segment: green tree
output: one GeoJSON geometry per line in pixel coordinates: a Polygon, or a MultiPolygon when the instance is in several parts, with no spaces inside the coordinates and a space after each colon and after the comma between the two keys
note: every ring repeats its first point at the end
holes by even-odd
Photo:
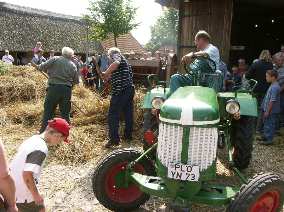
{"type": "Polygon", "coordinates": [[[168,9],[164,11],[164,12],[157,20],[155,24],[151,28],[151,38],[149,42],[147,43],[145,47],[150,51],[155,51],[164,45],[176,45],[177,41],[178,29],[178,11],[174,9],[168,9]]]}
{"type": "Polygon", "coordinates": [[[90,15],[85,17],[91,25],[91,38],[98,40],[102,40],[106,38],[111,35],[114,37],[115,46],[117,46],[117,38],[121,35],[128,33],[138,25],[135,21],[136,8],[132,7],[132,0],[90,0],[90,7],[89,9],[90,15]]]}

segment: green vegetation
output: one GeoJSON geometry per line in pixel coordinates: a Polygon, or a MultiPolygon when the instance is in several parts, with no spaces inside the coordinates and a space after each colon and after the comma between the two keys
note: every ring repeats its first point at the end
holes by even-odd
{"type": "Polygon", "coordinates": [[[4,75],[8,70],[9,65],[1,61],[0,62],[0,75],[4,75]]]}
{"type": "Polygon", "coordinates": [[[85,16],[85,19],[91,27],[91,38],[95,40],[101,40],[106,39],[111,34],[114,38],[115,46],[117,46],[117,38],[121,35],[125,34],[129,32],[137,26],[138,24],[134,22],[135,18],[136,10],[132,5],[132,0],[90,0],[90,6],[89,10],[91,14],[90,16],[85,16]]]}
{"type": "Polygon", "coordinates": [[[158,19],[154,26],[151,27],[151,37],[150,41],[146,44],[146,49],[153,52],[160,48],[162,46],[166,45],[170,45],[174,46],[177,44],[178,24],[178,11],[174,9],[169,9],[164,11],[164,12],[158,19]]]}

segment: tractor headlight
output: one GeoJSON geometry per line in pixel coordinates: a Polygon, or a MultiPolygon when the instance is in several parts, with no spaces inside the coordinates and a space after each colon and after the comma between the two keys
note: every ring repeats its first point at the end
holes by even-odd
{"type": "Polygon", "coordinates": [[[226,107],[226,111],[230,114],[235,114],[239,112],[240,110],[240,106],[238,101],[232,99],[228,101],[227,100],[226,107]]]}
{"type": "Polygon", "coordinates": [[[160,97],[155,97],[154,99],[153,97],[152,103],[152,107],[155,109],[160,109],[163,103],[164,103],[164,99],[160,97]]]}

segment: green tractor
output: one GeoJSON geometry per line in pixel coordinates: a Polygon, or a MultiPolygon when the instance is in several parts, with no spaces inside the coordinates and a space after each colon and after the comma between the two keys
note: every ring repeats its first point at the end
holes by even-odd
{"type": "Polygon", "coordinates": [[[219,92],[222,79],[219,73],[213,73],[200,69],[196,71],[194,65],[205,67],[209,59],[197,58],[189,68],[188,74],[192,77],[193,85],[179,88],[169,97],[166,83],[155,80],[153,76],[148,77],[150,84],[155,86],[146,93],[143,106],[145,110],[144,121],[144,151],[140,152],[133,149],[119,149],[110,153],[98,164],[93,177],[93,190],[99,202],[107,208],[114,211],[131,211],[144,204],[151,195],[167,199],[171,204],[174,211],[180,211],[190,207],[191,203],[197,203],[215,206],[227,206],[227,211],[234,212],[273,212],[282,210],[284,195],[284,182],[276,175],[272,173],[261,173],[249,180],[239,171],[248,167],[252,154],[255,131],[255,119],[257,115],[257,103],[251,92],[256,84],[253,80],[249,81],[245,87],[233,92],[219,92]],[[216,176],[216,171],[217,147],[226,147],[230,167],[240,179],[240,186],[231,186],[214,183],[216,176]]]}

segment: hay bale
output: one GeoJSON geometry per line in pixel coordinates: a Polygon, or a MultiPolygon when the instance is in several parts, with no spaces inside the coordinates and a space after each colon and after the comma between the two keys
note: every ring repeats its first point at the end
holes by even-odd
{"type": "Polygon", "coordinates": [[[21,103],[15,104],[5,108],[7,118],[13,122],[15,124],[23,124],[27,126],[32,126],[36,127],[39,126],[42,117],[43,111],[43,104],[42,100],[37,102],[21,103]]]}
{"type": "Polygon", "coordinates": [[[56,147],[52,148],[51,153],[56,159],[62,162],[66,163],[84,163],[91,159],[92,159],[102,154],[103,149],[103,145],[106,141],[107,137],[106,129],[104,125],[96,124],[98,125],[92,125],[77,127],[73,127],[71,133],[70,140],[70,144],[62,144],[56,147]]]}
{"type": "Polygon", "coordinates": [[[33,100],[37,100],[44,96],[46,87],[46,79],[37,71],[33,68],[28,66],[15,66],[11,65],[4,75],[0,76],[0,105],[5,105],[9,103],[20,101],[25,102],[33,100]]]}
{"type": "MultiPolygon", "coordinates": [[[[75,114],[73,122],[76,125],[82,125],[100,123],[106,123],[107,117],[110,101],[110,97],[106,98],[102,98],[99,94],[81,86],[76,86],[73,92],[73,101],[85,114],[81,113],[78,108],[73,106],[73,110],[75,114]]],[[[145,93],[144,89],[137,88],[135,92],[134,101],[134,121],[135,127],[141,128],[139,127],[143,121],[143,110],[141,109],[142,103],[145,93]]],[[[121,116],[121,120],[123,120],[123,116],[121,116]]]]}
{"type": "MultiPolygon", "coordinates": [[[[72,100],[76,105],[72,105],[73,118],[71,120],[72,129],[70,139],[73,141],[68,145],[60,145],[59,147],[51,149],[50,153],[54,154],[54,158],[58,161],[66,163],[83,163],[93,158],[100,156],[103,151],[108,152],[103,147],[108,138],[108,132],[106,123],[110,100],[110,98],[102,98],[98,93],[81,86],[76,86],[73,91],[72,100]]],[[[29,67],[18,67],[13,69],[8,73],[0,77],[1,80],[5,86],[0,86],[0,99],[3,99],[1,103],[5,105],[0,114],[0,120],[11,121],[11,124],[21,125],[27,128],[38,129],[41,121],[43,110],[44,95],[45,85],[34,81],[41,81],[43,77],[29,67]],[[6,92],[1,93],[1,89],[6,92]]],[[[134,100],[134,116],[135,130],[140,130],[143,118],[143,113],[140,107],[144,94],[144,90],[137,88],[134,100]]],[[[143,132],[137,131],[134,134],[136,144],[139,144],[143,132]]]]}
{"type": "Polygon", "coordinates": [[[75,103],[73,104],[72,105],[72,110],[74,113],[74,118],[72,122],[75,125],[83,125],[92,124],[105,123],[107,117],[107,113],[109,105],[109,99],[105,99],[101,97],[98,93],[92,91],[84,87],[80,86],[76,86],[73,91],[72,103],[73,102],[75,103]]]}
{"type": "Polygon", "coordinates": [[[8,119],[6,111],[2,108],[0,110],[0,126],[1,128],[6,126],[10,124],[10,120],[8,119]]]}

